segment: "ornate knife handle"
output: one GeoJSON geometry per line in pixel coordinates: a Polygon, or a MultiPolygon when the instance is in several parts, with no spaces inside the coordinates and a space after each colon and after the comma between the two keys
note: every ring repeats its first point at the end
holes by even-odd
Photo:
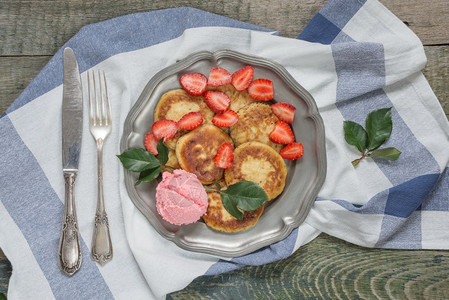
{"type": "Polygon", "coordinates": [[[81,250],[79,232],[76,213],[74,193],[74,185],[76,177],[76,173],[64,172],[65,186],[65,205],[63,217],[62,229],[59,246],[59,263],[61,270],[69,276],[72,275],[80,269],[82,260],[82,254],[81,250]]]}

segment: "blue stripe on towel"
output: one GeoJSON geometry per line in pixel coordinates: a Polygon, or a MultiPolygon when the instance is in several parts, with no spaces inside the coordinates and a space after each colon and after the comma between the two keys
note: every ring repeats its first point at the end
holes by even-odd
{"type": "Polygon", "coordinates": [[[0,180],[0,199],[14,221],[20,229],[44,275],[47,279],[54,296],[58,299],[109,299],[113,297],[95,263],[91,260],[89,251],[83,240],[81,241],[83,254],[82,268],[71,277],[66,276],[58,267],[58,250],[61,227],[63,206],[61,201],[51,186],[36,159],[23,142],[7,116],[0,119],[0,149],[5,150],[0,157],[2,169],[0,180]]]}
{"type": "Polygon", "coordinates": [[[260,265],[279,260],[288,257],[293,251],[296,241],[298,233],[298,228],[295,228],[289,236],[283,240],[261,249],[250,254],[234,258],[229,261],[221,260],[211,266],[205,274],[206,275],[213,275],[222,273],[234,270],[241,267],[249,265],[255,266],[256,265],[260,265]]]}
{"type": "Polygon", "coordinates": [[[40,73],[8,109],[5,113],[10,113],[32,100],[44,94],[62,83],[62,49],[67,46],[72,48],[76,55],[81,55],[84,59],[80,64],[80,73],[116,54],[141,49],[179,37],[186,29],[207,26],[218,26],[249,29],[269,32],[274,30],[269,29],[188,7],[182,7],[128,15],[89,25],[84,27],[58,51],[40,73]]]}

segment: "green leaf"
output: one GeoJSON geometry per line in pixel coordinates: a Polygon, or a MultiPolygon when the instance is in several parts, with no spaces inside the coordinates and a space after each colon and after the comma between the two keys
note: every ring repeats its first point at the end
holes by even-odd
{"type": "Polygon", "coordinates": [[[226,210],[233,216],[239,220],[243,220],[243,213],[238,209],[236,204],[232,197],[232,196],[229,195],[225,193],[221,192],[222,200],[223,205],[226,210]]]}
{"type": "Polygon", "coordinates": [[[161,164],[165,164],[168,160],[169,155],[169,151],[167,147],[165,145],[163,141],[163,139],[162,139],[157,143],[158,158],[161,164]]]}
{"type": "Polygon", "coordinates": [[[393,147],[388,147],[390,148],[377,149],[373,151],[368,155],[371,157],[384,159],[391,160],[397,160],[399,157],[401,153],[399,150],[393,147]]]}
{"type": "Polygon", "coordinates": [[[221,185],[216,181],[214,181],[214,183],[218,190],[221,190],[221,185]]]}
{"type": "Polygon", "coordinates": [[[262,206],[268,199],[268,197],[264,191],[260,186],[253,182],[249,181],[242,181],[228,187],[227,189],[221,192],[223,204],[226,210],[232,215],[238,219],[242,221],[243,215],[240,210],[245,211],[250,211],[255,210],[262,206]]]}
{"type": "Polygon", "coordinates": [[[385,108],[374,111],[369,114],[366,119],[366,125],[365,125],[368,136],[368,149],[372,150],[376,149],[386,141],[390,137],[392,130],[391,107],[389,108],[385,108]]]}
{"type": "Polygon", "coordinates": [[[153,169],[146,170],[140,173],[139,179],[136,181],[135,186],[136,186],[143,182],[148,182],[153,180],[158,177],[162,169],[162,167],[160,166],[153,169]]]}
{"type": "Polygon", "coordinates": [[[367,148],[368,144],[368,138],[367,134],[365,130],[360,124],[350,121],[344,121],[344,126],[345,139],[347,142],[349,144],[357,147],[358,150],[363,153],[367,148]]]}
{"type": "Polygon", "coordinates": [[[123,153],[117,156],[120,160],[125,168],[131,171],[136,172],[140,172],[160,166],[159,160],[152,154],[144,149],[140,148],[135,148],[126,151],[123,153]]]}

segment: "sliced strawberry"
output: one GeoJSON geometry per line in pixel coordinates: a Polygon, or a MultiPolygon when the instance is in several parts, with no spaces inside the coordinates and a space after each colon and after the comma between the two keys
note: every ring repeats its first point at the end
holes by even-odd
{"type": "Polygon", "coordinates": [[[237,113],[232,110],[228,110],[221,114],[216,114],[212,120],[212,123],[217,126],[222,127],[229,127],[235,125],[238,121],[239,118],[237,113]]]}
{"type": "Polygon", "coordinates": [[[226,111],[230,104],[230,100],[228,96],[224,93],[220,91],[219,91],[210,90],[205,92],[204,97],[205,100],[210,109],[216,113],[222,113],[226,111]]]}
{"type": "Polygon", "coordinates": [[[274,98],[274,90],[272,81],[267,79],[259,78],[261,79],[256,79],[252,81],[248,88],[248,92],[251,97],[257,100],[268,101],[274,98]]]}
{"type": "Polygon", "coordinates": [[[207,79],[203,74],[199,73],[188,73],[180,77],[179,81],[182,87],[190,94],[196,96],[202,95],[204,92],[206,88],[207,83],[207,79]]]}
{"type": "Polygon", "coordinates": [[[211,69],[207,83],[209,86],[216,87],[228,84],[231,84],[231,74],[225,69],[220,67],[216,67],[211,69]]]}
{"type": "Polygon", "coordinates": [[[158,141],[163,138],[165,138],[165,140],[168,140],[174,137],[178,129],[176,122],[169,120],[163,119],[165,120],[160,120],[155,122],[152,127],[152,131],[157,141],[158,141]]]}
{"type": "Polygon", "coordinates": [[[243,68],[238,70],[232,74],[232,78],[231,82],[234,87],[239,91],[242,91],[248,88],[253,78],[254,74],[254,70],[251,66],[247,66],[243,68]]]}
{"type": "Polygon", "coordinates": [[[282,121],[278,121],[277,123],[276,121],[275,127],[269,136],[270,140],[271,140],[276,143],[281,144],[287,144],[295,142],[295,138],[289,124],[286,123],[282,121]]]}
{"type": "Polygon", "coordinates": [[[144,144],[144,145],[147,151],[151,152],[154,155],[158,155],[157,147],[158,141],[155,137],[153,133],[149,132],[145,135],[144,144]]]}
{"type": "Polygon", "coordinates": [[[202,124],[203,120],[202,116],[200,112],[191,112],[186,114],[177,122],[177,126],[182,129],[188,130],[192,130],[196,128],[202,124]]]}
{"type": "Polygon", "coordinates": [[[293,160],[295,160],[303,156],[304,153],[303,146],[301,143],[290,143],[282,149],[279,153],[284,159],[293,160]]]}
{"type": "Polygon", "coordinates": [[[234,156],[233,151],[233,147],[231,143],[225,143],[220,146],[220,147],[217,152],[214,159],[215,165],[216,167],[224,169],[228,169],[228,168],[232,167],[234,156]]]}
{"type": "Polygon", "coordinates": [[[294,116],[296,109],[294,106],[288,103],[283,102],[279,102],[272,105],[271,104],[271,109],[274,114],[282,121],[292,124],[293,122],[294,116]]]}

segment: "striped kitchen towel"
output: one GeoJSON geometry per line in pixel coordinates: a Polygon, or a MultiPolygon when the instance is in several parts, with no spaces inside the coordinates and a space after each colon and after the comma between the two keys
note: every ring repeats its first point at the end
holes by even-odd
{"type": "Polygon", "coordinates": [[[89,257],[96,198],[96,148],[88,129],[87,112],[85,116],[80,166],[76,188],[78,217],[84,259],[80,271],[69,278],[58,269],[57,256],[64,197],[64,184],[61,172],[61,150],[62,48],[51,60],[0,119],[0,246],[13,265],[8,294],[9,299],[112,299],[160,299],[169,293],[183,288],[198,276],[225,272],[242,266],[263,264],[286,257],[323,232],[362,246],[404,249],[449,249],[449,187],[448,183],[449,131],[448,121],[439,103],[421,72],[426,62],[423,47],[418,38],[388,10],[375,0],[330,0],[296,39],[279,37],[276,32],[191,8],[177,8],[130,15],[87,26],[65,44],[75,50],[84,83],[87,69],[102,68],[107,72],[113,115],[113,130],[105,145],[104,187],[106,203],[114,246],[114,259],[103,266],[94,263],[89,257]],[[159,235],[130,200],[123,182],[123,170],[117,158],[124,120],[148,81],[155,73],[194,52],[205,50],[212,51],[225,48],[266,58],[283,65],[297,81],[311,93],[316,101],[325,124],[327,156],[327,178],[307,219],[285,239],[248,255],[227,259],[184,250],[159,235]],[[403,152],[396,162],[366,158],[356,168],[350,164],[358,155],[356,148],[345,143],[343,128],[344,119],[363,123],[369,111],[392,106],[393,132],[385,146],[396,147],[403,152]]]}

